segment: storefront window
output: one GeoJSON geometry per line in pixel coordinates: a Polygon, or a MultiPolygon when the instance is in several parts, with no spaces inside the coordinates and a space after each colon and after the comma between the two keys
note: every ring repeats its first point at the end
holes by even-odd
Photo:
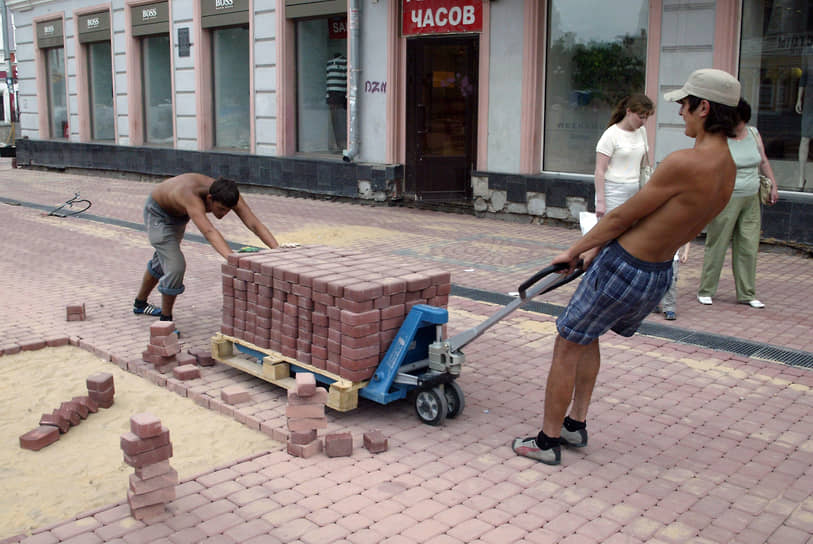
{"type": "Polygon", "coordinates": [[[631,93],[644,91],[647,42],[648,0],[616,0],[612,2],[596,2],[592,0],[550,0],[549,5],[549,21],[546,63],[545,116],[543,169],[547,171],[592,174],[595,166],[595,145],[606,126],[614,105],[623,97],[631,93]]]}
{"type": "Polygon", "coordinates": [[[66,103],[66,91],[64,57],[64,48],[60,47],[48,48],[45,56],[46,60],[46,81],[50,134],[50,138],[68,138],[68,123],[66,103]]]}
{"type": "Polygon", "coordinates": [[[156,35],[142,38],[142,59],[145,141],[149,144],[171,144],[173,140],[173,118],[171,94],[171,86],[170,47],[168,35],[156,35]]]}
{"type": "Polygon", "coordinates": [[[810,141],[813,136],[813,7],[808,0],[786,0],[779,2],[764,0],[744,0],[743,6],[742,42],[739,72],[743,96],[752,106],[752,117],[749,124],[758,127],[780,189],[813,191],[813,160],[810,155],[810,141]]]}
{"type": "Polygon", "coordinates": [[[88,58],[91,122],[91,139],[101,141],[114,140],[114,118],[113,97],[111,46],[109,41],[88,43],[88,58]]]}
{"type": "Polygon", "coordinates": [[[248,150],[250,146],[250,113],[249,104],[250,98],[249,37],[248,26],[218,28],[213,30],[213,46],[214,134],[215,148],[248,150]]]}
{"type": "Polygon", "coordinates": [[[341,154],[347,143],[347,114],[346,103],[347,81],[347,43],[345,26],[346,16],[297,21],[296,27],[297,45],[297,150],[301,152],[341,154]]]}

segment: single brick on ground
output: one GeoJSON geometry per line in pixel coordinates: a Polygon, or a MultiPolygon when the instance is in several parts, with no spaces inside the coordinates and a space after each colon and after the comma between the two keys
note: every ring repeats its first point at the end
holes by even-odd
{"type": "Polygon", "coordinates": [[[196,379],[200,378],[200,369],[196,365],[192,364],[183,364],[185,365],[178,366],[173,369],[173,374],[175,378],[185,381],[186,380],[196,379]]]}
{"type": "Polygon", "coordinates": [[[48,425],[40,425],[40,426],[24,434],[19,437],[20,446],[25,449],[37,451],[51,444],[59,439],[60,434],[60,430],[56,427],[48,425]]]}
{"type": "Polygon", "coordinates": [[[73,304],[67,305],[66,312],[67,317],[67,321],[82,321],[86,320],[86,312],[85,303],[79,304],[73,304]]]}
{"type": "Polygon", "coordinates": [[[226,386],[221,391],[221,400],[230,405],[238,404],[250,400],[250,392],[244,386],[238,385],[226,386]]]}
{"type": "Polygon", "coordinates": [[[324,439],[325,445],[325,452],[328,457],[332,457],[351,456],[353,449],[353,440],[350,432],[345,432],[341,433],[335,433],[327,434],[324,439]]]}
{"type": "Polygon", "coordinates": [[[364,446],[366,449],[372,453],[378,453],[386,451],[388,448],[388,440],[379,429],[373,431],[365,432],[363,436],[364,446]]]}

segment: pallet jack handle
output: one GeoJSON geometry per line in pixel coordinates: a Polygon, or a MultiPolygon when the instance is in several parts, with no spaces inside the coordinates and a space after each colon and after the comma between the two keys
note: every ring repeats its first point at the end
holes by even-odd
{"type": "Polygon", "coordinates": [[[580,260],[576,268],[570,274],[557,274],[567,268],[567,264],[558,264],[549,266],[541,270],[520,285],[519,290],[519,296],[513,300],[482,323],[472,328],[457,334],[446,341],[449,353],[456,352],[481,335],[492,326],[510,314],[518,308],[537,295],[551,291],[579,277],[583,272],[583,264],[580,260]],[[550,276],[556,271],[556,275],[550,276]]]}
{"type": "Polygon", "coordinates": [[[542,289],[533,291],[531,295],[527,297],[527,291],[536,283],[543,278],[554,272],[559,272],[567,268],[568,264],[560,263],[549,266],[541,270],[520,285],[518,289],[520,299],[532,298],[535,296],[551,291],[579,277],[583,272],[583,261],[580,259],[574,271],[569,274],[560,276],[557,281],[548,281],[542,289]]]}

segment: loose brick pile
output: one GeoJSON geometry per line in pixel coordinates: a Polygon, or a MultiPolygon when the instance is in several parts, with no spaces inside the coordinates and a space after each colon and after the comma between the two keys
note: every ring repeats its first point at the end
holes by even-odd
{"type": "Polygon", "coordinates": [[[304,246],[298,249],[265,251],[249,255],[232,254],[222,267],[223,305],[222,333],[280,353],[285,356],[356,382],[369,379],[393,340],[410,309],[417,303],[446,308],[451,287],[449,272],[399,261],[390,257],[369,256],[363,253],[319,246],[304,246]]]}
{"type": "Polygon", "coordinates": [[[104,372],[100,372],[92,375],[87,378],[86,382],[89,398],[103,408],[109,408],[113,405],[115,392],[115,387],[112,374],[104,372]]]}
{"type": "Polygon", "coordinates": [[[216,362],[212,355],[211,347],[206,348],[195,348],[188,350],[188,353],[194,357],[197,365],[203,367],[207,367],[214,366],[216,362]]]}
{"type": "Polygon", "coordinates": [[[175,498],[175,487],[178,483],[178,472],[170,466],[169,460],[173,453],[168,430],[157,417],[148,413],[140,413],[132,416],[130,420],[130,432],[121,435],[120,442],[125,462],[136,470],[130,477],[127,498],[131,510],[131,514],[135,519],[144,520],[163,514],[165,510],[165,504],[175,498]]]}
{"type": "Polygon", "coordinates": [[[318,429],[323,429],[327,427],[327,420],[325,414],[325,405],[328,394],[327,390],[321,387],[317,387],[314,375],[308,372],[300,372],[295,375],[296,387],[288,390],[288,405],[286,409],[287,423],[289,434],[287,445],[288,454],[306,458],[322,451],[322,442],[318,438],[318,429]]]}
{"type": "Polygon", "coordinates": [[[144,361],[152,364],[161,374],[166,373],[178,366],[196,364],[196,356],[186,353],[181,353],[181,348],[175,330],[175,324],[171,321],[157,321],[150,326],[150,341],[142,355],[144,361]]]}
{"type": "Polygon", "coordinates": [[[67,317],[67,321],[82,321],[86,320],[86,313],[85,304],[84,303],[80,304],[74,304],[68,305],[66,309],[67,317]]]}
{"type": "Polygon", "coordinates": [[[96,413],[100,407],[105,408],[112,406],[115,392],[112,374],[101,372],[89,376],[86,381],[88,396],[75,396],[70,401],[62,402],[59,408],[53,410],[51,414],[42,414],[39,423],[39,427],[20,436],[20,446],[26,449],[37,451],[51,444],[59,439],[60,435],[69,431],[71,427],[78,425],[92,413],[96,413]]]}

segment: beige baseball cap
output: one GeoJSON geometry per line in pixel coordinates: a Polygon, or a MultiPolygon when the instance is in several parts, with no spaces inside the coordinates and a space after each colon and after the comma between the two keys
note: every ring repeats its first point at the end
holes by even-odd
{"type": "Polygon", "coordinates": [[[739,81],[730,74],[724,71],[716,69],[698,69],[691,74],[682,88],[664,94],[664,99],[670,101],[678,101],[690,95],[728,106],[736,107],[740,99],[741,87],[739,81]]]}

